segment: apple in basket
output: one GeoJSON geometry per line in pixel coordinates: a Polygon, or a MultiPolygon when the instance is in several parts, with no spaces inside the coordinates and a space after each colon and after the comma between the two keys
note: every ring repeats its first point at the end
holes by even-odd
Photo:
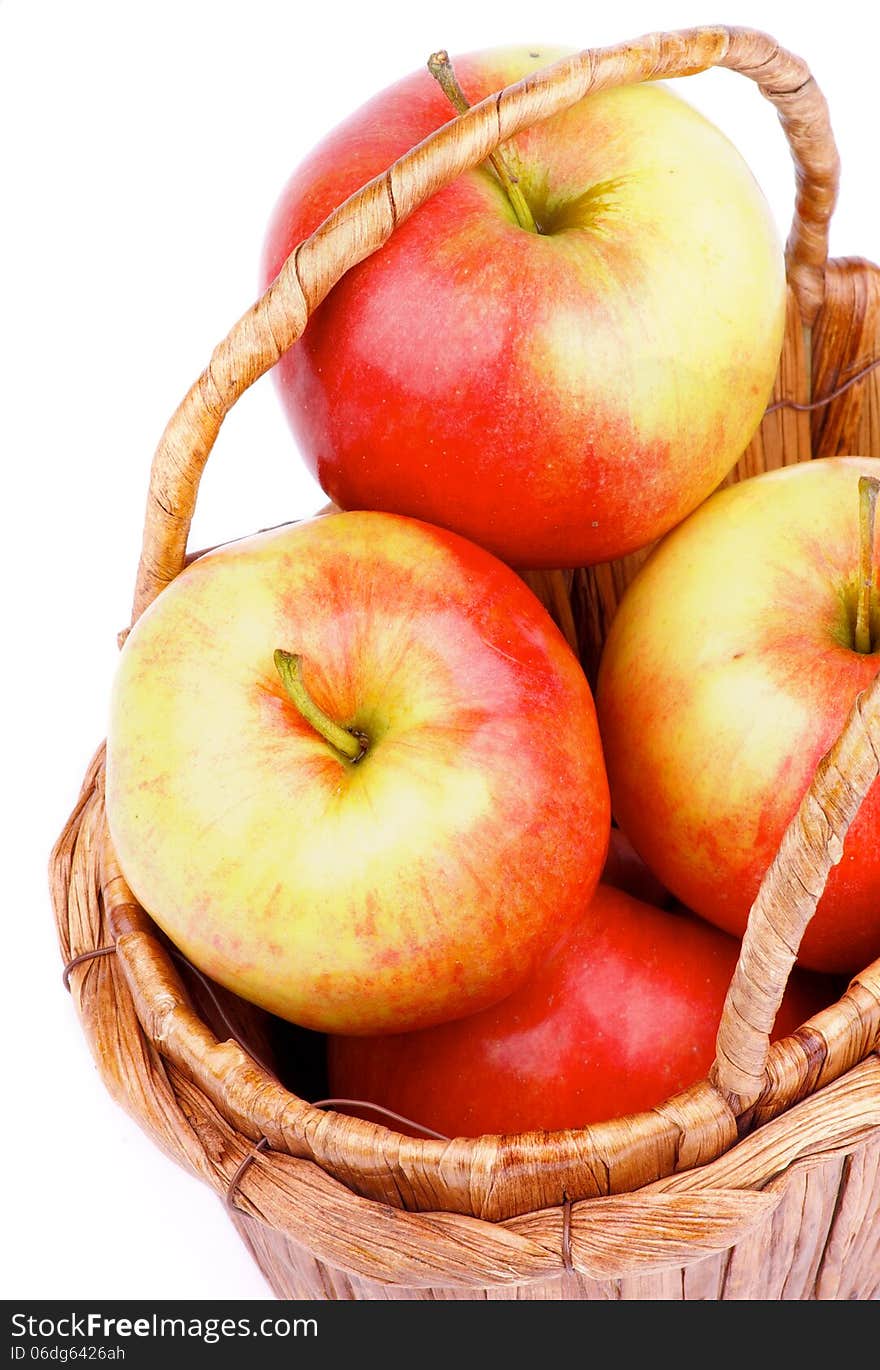
{"type": "MultiPolygon", "coordinates": [[[[722,133],[663,84],[649,83],[594,94],[506,142],[497,159],[465,173],[418,208],[381,249],[349,271],[314,313],[300,342],[283,355],[274,372],[299,448],[325,491],[341,507],[391,510],[455,529],[517,566],[574,566],[607,560],[655,540],[697,506],[732,468],[760,421],[773,385],[782,341],[785,294],[783,255],[769,210],[744,160],[722,133]]],[[[354,191],[455,115],[448,96],[425,69],[378,95],[325,138],[288,182],[269,225],[262,274],[270,282],[296,246],[354,191]]],[[[455,59],[453,72],[472,104],[559,58],[560,52],[535,48],[497,50],[455,59]]]]}
{"type": "Polygon", "coordinates": [[[609,840],[609,797],[592,697],[581,667],[544,608],[515,573],[480,547],[416,521],[374,511],[327,516],[234,543],[194,561],[138,620],[122,651],[112,697],[106,788],[109,829],[122,871],[138,899],[183,953],[208,976],[272,1012],[313,1029],[371,1033],[427,1025],[484,1007],[512,991],[579,914],[598,882],[609,840]]]}
{"type": "MultiPolygon", "coordinates": [[[[369,1101],[450,1137],[577,1127],[653,1107],[704,1077],[713,1060],[715,1037],[740,946],[736,940],[688,914],[662,911],[602,882],[579,920],[523,986],[502,1002],[471,1017],[418,1032],[380,1037],[331,1037],[328,1042],[328,1077],[333,1097],[369,1101]]],[[[774,1030],[776,1037],[792,1032],[837,995],[826,977],[797,971],[791,976],[774,1030]]],[[[387,1121],[374,1111],[350,1109],[373,1121],[387,1121]]]]}
{"type": "MultiPolygon", "coordinates": [[[[600,666],[597,702],[616,820],[656,877],[688,907],[736,935],[741,935],[758,886],[822,756],[836,739],[857,696],[880,672],[880,548],[872,516],[880,459],[823,458],[752,478],[716,494],[659,545],[628,589],[610,631],[600,666]]],[[[801,944],[800,963],[821,970],[850,973],[880,956],[880,785],[874,783],[857,815],[801,944]]]]}

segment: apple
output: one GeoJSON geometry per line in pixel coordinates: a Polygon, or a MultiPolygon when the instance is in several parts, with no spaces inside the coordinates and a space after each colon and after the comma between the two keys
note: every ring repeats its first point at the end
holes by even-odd
{"type": "MultiPolygon", "coordinates": [[[[735,464],[759,423],[772,389],[783,337],[785,282],[782,248],[766,202],[740,154],[721,132],[666,86],[652,83],[599,92],[517,136],[501,149],[529,218],[517,211],[489,163],[462,175],[404,221],[380,250],[348,272],[314,313],[301,339],[273,369],[301,453],[329,497],[342,507],[391,510],[455,529],[517,567],[573,567],[606,560],[651,543],[695,508],[735,464]]],[[[270,218],[262,274],[268,284],[292,251],[337,205],[454,115],[450,101],[425,69],[376,96],[321,142],[291,178],[270,218]]],[[[454,69],[471,104],[559,58],[555,49],[500,49],[455,59],[454,69]]]]}
{"type": "MultiPolygon", "coordinates": [[[[374,1103],[450,1137],[576,1127],[651,1108],[705,1076],[714,1058],[715,1037],[739,948],[734,939],[687,914],[662,911],[602,882],[581,917],[524,985],[502,1002],[475,1015],[420,1032],[373,1038],[331,1037],[328,1042],[328,1080],[333,1097],[374,1103]]],[[[838,995],[824,978],[796,971],[790,982],[773,1032],[785,1036],[838,995]]],[[[377,1122],[383,1119],[368,1109],[349,1109],[377,1122]]]]}
{"type": "Polygon", "coordinates": [[[123,872],[137,898],[181,951],[206,975],[271,1012],[312,1029],[369,1033],[421,1026],[476,1010],[511,992],[581,911],[598,881],[609,840],[609,798],[592,696],[577,660],[545,610],[516,574],[490,554],[453,534],[398,516],[367,511],[327,516],[228,545],[191,562],[138,621],[123,647],[113,690],[108,742],[106,799],[110,833],[123,872]]]}
{"type": "MultiPolygon", "coordinates": [[[[613,621],[600,664],[597,703],[616,821],[657,878],[693,911],[740,936],[758,888],[822,756],[836,739],[859,692],[880,672],[880,599],[877,588],[878,545],[859,486],[870,495],[870,478],[880,476],[880,459],[822,458],[753,478],[716,494],[660,543],[630,586],[613,621]],[[859,598],[863,604],[861,643],[857,627],[859,598]]],[[[875,783],[862,805],[800,947],[802,965],[850,974],[880,955],[880,787],[875,783]]]]}

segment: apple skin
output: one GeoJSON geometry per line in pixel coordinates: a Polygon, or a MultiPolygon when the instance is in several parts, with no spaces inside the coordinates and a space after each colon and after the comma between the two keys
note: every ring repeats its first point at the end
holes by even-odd
{"type": "MultiPolygon", "coordinates": [[[[659,545],[628,589],[613,622],[600,664],[597,703],[616,820],[651,870],[687,907],[740,937],[757,890],[821,758],[837,737],[856,697],[880,672],[880,649],[865,655],[854,650],[849,619],[858,575],[858,475],[880,475],[880,459],[823,458],[752,478],[718,493],[659,545]]],[[[852,973],[880,956],[880,787],[875,783],[861,807],[801,945],[799,962],[819,970],[852,973]]],[[[874,643],[880,642],[880,611],[875,603],[874,643]]]]}
{"type": "MultiPolygon", "coordinates": [[[[342,508],[388,509],[455,529],[515,566],[572,567],[603,561],[648,544],[681,520],[715,488],[746,448],[770,397],[781,347],[785,298],[784,257],[767,205],[741,155],[718,130],[664,85],[648,84],[600,92],[516,137],[509,158],[545,234],[522,229],[491,168],[469,171],[418,209],[378,252],[349,271],[315,312],[302,337],[273,370],[301,454],[327,494],[342,508]]],[[[450,105],[425,69],[377,96],[323,140],[292,177],[269,221],[262,280],[272,280],[294,247],[350,194],[450,118],[450,105]]],[[[556,50],[498,50],[454,59],[461,84],[471,104],[562,55],[556,50]]]]}
{"type": "Polygon", "coordinates": [[[367,512],[328,516],[229,545],[192,563],[141,617],[125,643],[114,684],[108,742],[106,797],[110,832],[123,873],[145,908],[194,965],[226,987],[284,1018],[317,1030],[376,1032],[424,1025],[482,1008],[515,988],[590,899],[605,858],[611,824],[608,791],[592,696],[579,664],[543,607],[514,572],[483,550],[448,532],[393,515],[367,512]],[[287,695],[272,661],[275,648],[302,654],[305,686],[327,715],[371,739],[362,759],[348,763],[308,724],[287,695]]]}
{"type": "MultiPolygon", "coordinates": [[[[651,1108],[704,1077],[714,1058],[715,1035],[740,946],[733,939],[688,914],[662,911],[602,882],[585,912],[526,983],[501,1003],[471,1017],[421,1032],[378,1038],[333,1037],[328,1040],[328,1077],[332,1097],[371,1101],[450,1137],[576,1127],[651,1108]]],[[[839,994],[825,978],[798,971],[792,977],[773,1033],[786,1036],[839,994]]],[[[363,1117],[381,1121],[374,1112],[359,1110],[363,1117]]]]}

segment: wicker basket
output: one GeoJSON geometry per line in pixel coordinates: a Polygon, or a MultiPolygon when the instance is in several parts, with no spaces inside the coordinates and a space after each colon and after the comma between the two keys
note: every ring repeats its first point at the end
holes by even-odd
{"type": "MultiPolygon", "coordinates": [[[[126,887],[109,844],[104,810],[102,749],[89,769],[74,813],[52,852],[51,881],[63,957],[86,1035],[109,1090],[167,1152],[226,1198],[235,1223],[278,1296],[308,1298],[871,1299],[880,1287],[880,961],[864,970],[836,1002],[771,1049],[768,1037],[799,942],[860,800],[879,774],[880,678],[856,703],[839,742],[822,764],[755,902],[719,1029],[716,1061],[709,1077],[649,1112],[574,1131],[425,1141],[309,1104],[308,1043],[290,1034],[304,1064],[291,1089],[277,1075],[276,1022],[230,996],[212,994],[177,958],[126,887]]],[[[858,453],[880,457],[880,372],[869,369],[880,348],[880,269],[862,260],[827,261],[827,230],[836,192],[837,159],[824,101],[804,64],[760,33],[716,27],[655,36],[568,59],[484,102],[433,135],[345,203],[295,252],[266,294],[230,332],[171,420],[153,462],[134,617],[182,570],[199,479],[223,418],[240,394],[297,340],[311,312],[346,269],[379,247],[416,206],[513,134],[598,89],[725,66],[751,77],[777,108],[797,169],[797,207],[788,246],[788,320],[775,400],[732,478],[820,455],[858,453]]],[[[644,554],[593,569],[528,576],[592,673],[610,616],[644,554]]]]}

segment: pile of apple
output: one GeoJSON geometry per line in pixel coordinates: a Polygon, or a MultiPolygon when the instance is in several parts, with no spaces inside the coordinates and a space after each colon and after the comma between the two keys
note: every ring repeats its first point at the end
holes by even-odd
{"type": "MultiPolygon", "coordinates": [[[[655,1105],[704,1074],[751,902],[815,769],[859,693],[880,671],[880,559],[874,517],[880,461],[855,456],[789,467],[713,494],[755,432],[772,390],[783,334],[786,277],[775,227],[748,167],[722,134],[663,85],[605,91],[529,130],[430,200],[336,286],[275,370],[301,451],[340,512],[228,545],[194,561],[139,619],[120,656],[108,735],[107,804],[111,838],[131,889],[180,950],[207,975],[274,1014],[328,1035],[330,1091],[388,1108],[446,1135],[572,1127],[655,1105]],[[662,538],[625,596],[605,645],[595,700],[579,662],[518,571],[607,561],[662,538]]],[[[341,201],[465,106],[547,64],[553,52],[496,51],[434,66],[382,93],[328,137],[291,179],[269,227],[265,279],[341,201]]],[[[788,1033],[838,993],[838,978],[880,955],[880,786],[873,787],[807,933],[775,1030],[788,1033]]]]}

